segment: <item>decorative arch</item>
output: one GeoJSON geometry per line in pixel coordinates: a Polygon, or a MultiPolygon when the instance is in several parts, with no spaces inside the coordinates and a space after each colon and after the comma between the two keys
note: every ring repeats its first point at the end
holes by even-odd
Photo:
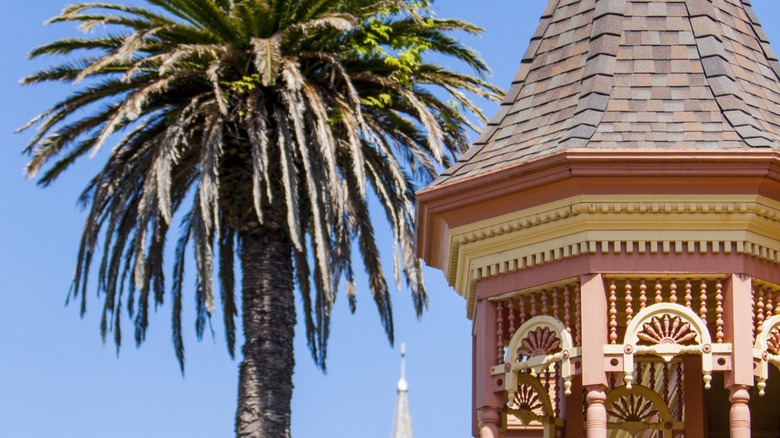
{"type": "Polygon", "coordinates": [[[713,364],[713,349],[711,336],[705,322],[689,308],[678,304],[668,303],[658,303],[647,307],[638,313],[627,326],[624,338],[623,353],[624,378],[627,388],[631,390],[634,379],[634,355],[639,354],[650,354],[658,356],[668,363],[676,356],[682,354],[698,354],[702,356],[702,369],[705,388],[709,389],[711,385],[713,364]]]}
{"type": "Polygon", "coordinates": [[[518,390],[509,402],[509,406],[508,412],[520,420],[525,425],[529,425],[532,421],[537,421],[543,424],[549,423],[549,419],[555,415],[549,393],[538,379],[526,372],[522,373],[518,376],[518,390]]]}
{"type": "Polygon", "coordinates": [[[562,350],[571,350],[573,347],[573,341],[571,335],[560,321],[552,317],[543,315],[532,318],[522,325],[515,333],[510,341],[505,362],[509,363],[514,362],[513,354],[517,354],[523,351],[531,353],[525,356],[534,357],[548,353],[559,348],[562,350]],[[559,344],[552,344],[553,341],[557,341],[559,344]],[[555,336],[554,339],[549,335],[555,336]]]}
{"type": "Polygon", "coordinates": [[[619,387],[608,393],[606,398],[605,405],[610,420],[618,420],[608,422],[608,428],[626,431],[633,436],[643,431],[652,429],[661,430],[664,438],[672,438],[674,431],[683,429],[682,423],[675,423],[669,408],[661,396],[650,388],[640,385],[633,385],[632,387],[624,386],[619,387]]]}
{"type": "Polygon", "coordinates": [[[532,318],[519,327],[510,341],[504,362],[505,386],[508,402],[514,401],[519,382],[519,376],[526,370],[531,370],[538,374],[555,362],[561,363],[560,373],[564,383],[565,395],[571,395],[571,380],[574,373],[574,365],[571,359],[575,356],[579,356],[579,350],[574,348],[571,335],[560,321],[552,317],[543,315],[532,318]]]}
{"type": "Polygon", "coordinates": [[[780,315],[774,315],[764,322],[762,332],[757,335],[754,347],[754,358],[759,359],[759,366],[757,380],[757,387],[761,396],[765,395],[766,382],[769,376],[769,363],[780,369],[780,315]]]}

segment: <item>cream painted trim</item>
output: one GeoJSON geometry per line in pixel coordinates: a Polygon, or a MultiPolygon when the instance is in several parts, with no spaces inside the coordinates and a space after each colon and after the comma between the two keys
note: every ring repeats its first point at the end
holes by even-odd
{"type": "Polygon", "coordinates": [[[780,202],[756,195],[697,196],[685,195],[652,195],[636,196],[614,195],[581,195],[448,230],[445,276],[456,291],[467,299],[469,316],[473,313],[474,295],[477,280],[483,279],[581,255],[602,252],[612,252],[620,254],[666,253],[731,253],[748,254],[763,259],[780,263],[780,202]]]}

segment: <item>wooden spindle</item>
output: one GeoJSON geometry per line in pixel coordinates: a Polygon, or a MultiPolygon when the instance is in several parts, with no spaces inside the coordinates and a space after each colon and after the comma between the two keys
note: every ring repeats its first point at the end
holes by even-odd
{"type": "Polygon", "coordinates": [[[752,286],[750,295],[751,297],[751,310],[752,308],[751,317],[751,322],[752,320],[751,328],[753,343],[756,339],[756,326],[757,322],[756,307],[756,295],[755,288],[752,286]]]}
{"type": "Polygon", "coordinates": [[[535,293],[531,293],[530,296],[530,312],[531,318],[537,316],[536,295],[535,293]]]}
{"type": "Polygon", "coordinates": [[[609,338],[611,344],[616,344],[617,338],[617,313],[616,302],[617,302],[615,281],[611,280],[609,288],[609,327],[610,331],[609,338]]]}
{"type": "Polygon", "coordinates": [[[504,341],[503,318],[503,303],[499,301],[496,308],[496,315],[497,337],[497,344],[496,342],[497,350],[497,363],[500,364],[504,363],[504,341]]]}
{"type": "Polygon", "coordinates": [[[525,299],[522,295],[519,300],[520,325],[524,324],[526,322],[527,318],[525,304],[525,299]]]}
{"type": "Polygon", "coordinates": [[[582,323],[581,300],[581,287],[579,283],[575,287],[575,343],[578,347],[582,345],[582,323]]]}
{"type": "Polygon", "coordinates": [[[642,362],[636,362],[635,364],[635,368],[636,374],[634,382],[637,385],[641,385],[642,383],[643,369],[642,362]]]}
{"type": "Polygon", "coordinates": [[[560,383],[561,379],[560,374],[561,366],[560,362],[554,362],[554,374],[555,374],[553,391],[554,395],[554,416],[559,419],[561,410],[560,407],[561,401],[560,399],[561,387],[560,383]]]}
{"type": "Polygon", "coordinates": [[[543,373],[544,377],[544,387],[547,394],[551,393],[550,392],[551,382],[550,384],[551,376],[549,368],[550,367],[546,367],[543,373]]]}
{"type": "Polygon", "coordinates": [[[685,304],[687,308],[692,310],[692,299],[693,301],[692,292],[692,284],[689,278],[686,282],[685,289],[685,304]]]}
{"type": "Polygon", "coordinates": [[[561,319],[559,313],[559,302],[558,298],[559,294],[559,289],[557,288],[553,288],[552,295],[553,302],[552,311],[554,313],[551,315],[555,318],[560,321],[561,319]]]}
{"type": "Polygon", "coordinates": [[[684,388],[685,390],[684,377],[684,367],[682,359],[681,361],[677,362],[677,389],[678,393],[676,406],[677,416],[677,421],[683,421],[684,405],[685,395],[684,388]]]}
{"type": "Polygon", "coordinates": [[[669,403],[670,387],[670,374],[669,363],[664,362],[662,369],[663,374],[662,379],[663,388],[662,390],[663,398],[668,407],[669,403]]]}
{"type": "Polygon", "coordinates": [[[662,289],[662,284],[660,279],[656,279],[655,290],[655,303],[659,303],[663,302],[662,289]]]}
{"type": "Polygon", "coordinates": [[[570,322],[571,317],[570,294],[570,290],[567,285],[564,289],[564,325],[567,331],[571,334],[572,331],[571,326],[571,320],[570,322]]]}
{"type": "Polygon", "coordinates": [[[765,310],[766,319],[768,319],[773,315],[774,311],[774,298],[773,300],[774,291],[771,289],[767,289],[766,292],[766,307],[765,305],[766,312],[765,310]]]}
{"type": "Polygon", "coordinates": [[[701,319],[706,323],[707,321],[707,315],[708,311],[707,306],[707,288],[706,281],[702,278],[700,285],[700,307],[699,311],[701,319]]]}
{"type": "Polygon", "coordinates": [[[548,308],[548,302],[547,293],[544,289],[540,292],[541,296],[541,314],[546,316],[549,315],[548,308]]]}
{"type": "Polygon", "coordinates": [[[758,300],[756,306],[756,335],[760,334],[763,330],[763,325],[765,317],[764,316],[764,291],[763,287],[759,287],[758,292],[758,300]]]}
{"type": "Polygon", "coordinates": [[[625,304],[626,326],[630,323],[633,318],[633,309],[632,304],[633,300],[632,291],[632,286],[630,280],[626,280],[624,288],[625,294],[625,304]]]}
{"type": "Polygon", "coordinates": [[[724,339],[724,321],[723,314],[724,310],[723,305],[723,288],[722,284],[719,279],[716,284],[716,337],[717,343],[723,343],[724,339]]]}
{"type": "Polygon", "coordinates": [[[648,364],[649,370],[649,388],[653,390],[654,391],[656,391],[656,370],[655,363],[651,362],[648,364]]]}
{"type": "Polygon", "coordinates": [[[775,310],[773,313],[776,315],[780,315],[780,293],[777,292],[779,291],[775,291],[775,310]]]}
{"type": "Polygon", "coordinates": [[[677,288],[676,281],[672,278],[670,285],[670,295],[669,302],[674,304],[678,302],[677,295],[677,288]]]}
{"type": "Polygon", "coordinates": [[[509,331],[510,337],[514,336],[516,329],[515,323],[514,300],[513,298],[510,298],[508,305],[508,315],[509,331]]]}
{"type": "Polygon", "coordinates": [[[640,285],[639,309],[641,310],[645,309],[647,301],[647,297],[646,293],[647,289],[647,285],[645,280],[641,280],[640,285]]]}

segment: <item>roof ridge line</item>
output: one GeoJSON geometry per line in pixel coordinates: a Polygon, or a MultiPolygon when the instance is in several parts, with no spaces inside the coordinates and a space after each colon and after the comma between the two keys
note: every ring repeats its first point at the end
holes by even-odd
{"type": "Polygon", "coordinates": [[[780,61],[771,46],[767,36],[763,30],[763,28],[749,0],[741,0],[741,3],[750,21],[750,26],[760,43],[761,48],[777,79],[780,80],[780,61]]]}
{"type": "Polygon", "coordinates": [[[699,57],[708,86],[724,118],[745,143],[752,147],[770,147],[773,142],[769,136],[754,117],[751,110],[742,97],[743,91],[738,87],[736,76],[727,58],[728,56],[719,36],[724,34],[724,21],[719,15],[719,11],[713,2],[695,2],[691,0],[685,2],[699,57]]]}
{"type": "Polygon", "coordinates": [[[543,38],[551,24],[555,9],[559,6],[561,0],[548,0],[548,3],[540,18],[539,23],[522,58],[521,63],[504,98],[497,111],[487,125],[483,132],[474,143],[475,146],[481,144],[486,144],[496,131],[498,126],[515,102],[517,97],[522,89],[530,70],[531,64],[537,55],[543,38]]]}
{"type": "Polygon", "coordinates": [[[530,69],[531,64],[538,52],[542,39],[550,25],[555,11],[561,0],[548,0],[548,4],[542,13],[536,30],[532,36],[528,47],[522,59],[521,64],[516,73],[511,84],[504,97],[497,111],[489,121],[471,147],[454,163],[439,175],[430,185],[436,185],[439,180],[454,173],[470,159],[481,151],[496,132],[498,127],[514,104],[517,97],[522,89],[530,69]]]}

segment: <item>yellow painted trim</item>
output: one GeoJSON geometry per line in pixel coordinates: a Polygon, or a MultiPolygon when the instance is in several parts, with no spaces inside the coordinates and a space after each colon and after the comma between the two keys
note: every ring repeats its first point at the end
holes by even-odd
{"type": "Polygon", "coordinates": [[[448,230],[445,276],[456,291],[467,299],[469,315],[473,312],[474,289],[478,280],[580,255],[608,251],[627,254],[660,253],[741,253],[780,263],[780,202],[756,195],[707,196],[675,195],[661,196],[581,195],[448,230]]]}

